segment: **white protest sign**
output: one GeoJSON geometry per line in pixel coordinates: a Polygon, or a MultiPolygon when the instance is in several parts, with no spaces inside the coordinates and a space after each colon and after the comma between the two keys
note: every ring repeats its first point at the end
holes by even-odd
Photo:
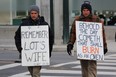
{"type": "Polygon", "coordinates": [[[89,22],[76,21],[76,36],[77,50],[77,58],[80,59],[95,60],[104,60],[103,45],[103,36],[102,29],[102,25],[101,23],[89,22]]]}
{"type": "Polygon", "coordinates": [[[39,66],[48,65],[50,64],[49,51],[49,32],[48,25],[44,25],[42,26],[22,26],[21,29],[21,44],[23,49],[22,52],[22,66],[39,66]]]}

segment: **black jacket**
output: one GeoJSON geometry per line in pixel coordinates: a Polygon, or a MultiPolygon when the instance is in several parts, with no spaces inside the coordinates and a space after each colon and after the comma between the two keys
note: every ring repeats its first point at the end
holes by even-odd
{"type": "MultiPolygon", "coordinates": [[[[29,26],[36,25],[48,25],[48,24],[44,19],[44,17],[39,17],[39,19],[35,21],[34,21],[29,17],[25,18],[27,19],[22,19],[22,22],[19,27],[15,33],[14,40],[15,38],[15,43],[16,47],[20,54],[22,50],[21,43],[21,26],[27,26],[31,25],[29,26]]],[[[50,55],[51,57],[52,47],[53,49],[54,38],[53,34],[49,26],[49,43],[50,55]]]]}

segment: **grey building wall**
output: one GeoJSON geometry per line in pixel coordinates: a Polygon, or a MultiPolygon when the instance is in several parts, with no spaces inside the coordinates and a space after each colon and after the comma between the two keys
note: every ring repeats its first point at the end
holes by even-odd
{"type": "MultiPolygon", "coordinates": [[[[55,34],[54,32],[55,36],[55,44],[62,44],[63,42],[62,35],[63,37],[63,0],[53,0],[54,4],[53,2],[54,6],[53,5],[54,10],[54,28],[55,34]]],[[[97,10],[115,10],[116,4],[115,6],[116,0],[87,0],[91,2],[93,9],[94,11],[94,9],[97,10]]],[[[44,16],[46,21],[50,24],[50,0],[36,0],[36,5],[37,5],[39,6],[41,15],[42,15],[44,16]]],[[[86,0],[69,0],[69,15],[70,13],[69,20],[69,21],[71,25],[73,20],[72,17],[72,10],[80,10],[81,4],[86,0]]],[[[110,39],[112,38],[113,40],[114,36],[112,36],[112,37],[108,35],[111,35],[107,33],[107,38],[110,39]]],[[[2,3],[2,1],[7,1],[5,0],[0,0],[0,3],[2,3]]],[[[116,30],[110,30],[113,31],[113,35],[114,35],[114,31],[116,30]]],[[[27,5],[31,4],[29,3],[25,4],[27,5]]],[[[23,1],[25,0],[22,1],[27,2],[28,0],[23,1]]],[[[6,5],[6,7],[8,6],[10,5],[6,5]]],[[[106,28],[106,31],[108,28],[110,27],[106,28]]],[[[15,9],[16,11],[16,8],[12,8],[15,9]]],[[[16,13],[14,12],[13,12],[14,14],[16,13]]],[[[17,2],[12,2],[15,3],[17,2]]],[[[111,28],[114,29],[116,28],[111,28]]],[[[11,0],[7,0],[9,1],[11,0]]],[[[27,6],[26,8],[28,8],[27,6]]]]}
{"type": "Polygon", "coordinates": [[[55,36],[55,44],[62,44],[63,42],[62,35],[63,37],[63,0],[54,0],[53,4],[54,2],[54,28],[55,34],[54,32],[55,36]]]}
{"type": "MultiPolygon", "coordinates": [[[[53,4],[54,16],[54,28],[55,34],[54,32],[55,40],[55,44],[62,44],[63,42],[62,35],[63,37],[63,1],[61,0],[53,0],[53,4]]],[[[43,15],[44,16],[46,21],[50,24],[50,0],[36,0],[36,5],[38,5],[40,9],[40,15],[43,15]]]]}
{"type": "Polygon", "coordinates": [[[45,19],[50,25],[50,0],[36,0],[36,5],[38,5],[40,10],[40,15],[45,17],[45,19]]]}

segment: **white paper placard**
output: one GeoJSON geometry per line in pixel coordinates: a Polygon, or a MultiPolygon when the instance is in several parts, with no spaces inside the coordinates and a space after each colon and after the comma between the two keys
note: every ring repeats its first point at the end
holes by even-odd
{"type": "Polygon", "coordinates": [[[103,34],[102,27],[102,23],[90,22],[76,21],[76,36],[77,50],[77,58],[79,59],[94,60],[104,60],[103,45],[103,34]]]}
{"type": "Polygon", "coordinates": [[[21,44],[23,49],[22,52],[22,66],[39,66],[48,65],[50,64],[49,51],[49,32],[48,25],[43,25],[41,26],[22,26],[21,29],[21,44]]]}

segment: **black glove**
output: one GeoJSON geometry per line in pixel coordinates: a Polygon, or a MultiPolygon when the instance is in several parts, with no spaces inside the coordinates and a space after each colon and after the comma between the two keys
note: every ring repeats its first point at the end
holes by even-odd
{"type": "Polygon", "coordinates": [[[19,52],[20,54],[22,50],[22,47],[18,46],[17,48],[19,52]]]}
{"type": "Polygon", "coordinates": [[[104,53],[105,55],[108,51],[108,49],[106,48],[104,48],[104,53]]]}
{"type": "Polygon", "coordinates": [[[70,56],[71,54],[71,50],[73,49],[73,45],[72,44],[68,44],[67,47],[67,52],[70,56]]]}

